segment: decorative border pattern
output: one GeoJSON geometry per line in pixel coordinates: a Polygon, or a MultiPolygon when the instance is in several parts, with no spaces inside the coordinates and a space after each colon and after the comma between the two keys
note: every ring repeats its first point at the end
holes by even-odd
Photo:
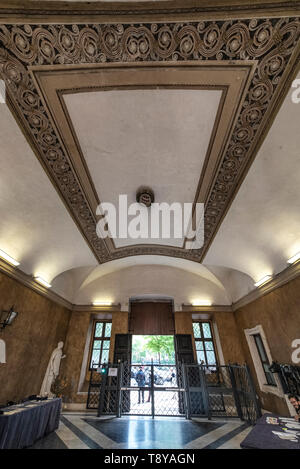
{"type": "Polygon", "coordinates": [[[100,263],[126,256],[144,254],[156,254],[180,257],[200,262],[215,234],[243,178],[243,174],[253,159],[253,151],[272,111],[277,94],[281,91],[292,69],[299,58],[295,51],[299,40],[300,30],[299,17],[278,19],[263,19],[191,22],[187,23],[143,24],[43,25],[0,25],[0,70],[7,87],[9,98],[31,141],[53,182],[61,194],[81,230],[100,263]],[[37,65],[146,62],[169,61],[175,62],[190,60],[195,61],[212,60],[257,60],[257,67],[228,146],[221,162],[213,188],[205,205],[205,239],[203,248],[191,251],[151,245],[129,247],[110,254],[103,240],[97,237],[95,216],[90,209],[72,167],[29,73],[28,67],[37,65]]]}
{"type": "Polygon", "coordinates": [[[155,1],[135,1],[133,10],[133,3],[129,1],[123,3],[113,4],[109,2],[105,3],[101,0],[91,3],[79,2],[75,0],[68,0],[68,3],[57,0],[41,0],[37,3],[36,0],[1,0],[2,2],[0,9],[6,15],[16,15],[37,16],[45,15],[48,19],[50,15],[56,17],[67,17],[71,14],[81,17],[84,13],[85,15],[110,16],[128,16],[139,17],[142,15],[152,15],[205,14],[220,14],[229,16],[233,10],[235,14],[246,14],[263,12],[266,17],[272,12],[278,13],[282,9],[287,15],[288,10],[294,11],[299,5],[298,0],[278,0],[272,1],[256,0],[240,0],[238,5],[230,0],[215,0],[213,3],[208,0],[169,0],[167,4],[155,1]]]}

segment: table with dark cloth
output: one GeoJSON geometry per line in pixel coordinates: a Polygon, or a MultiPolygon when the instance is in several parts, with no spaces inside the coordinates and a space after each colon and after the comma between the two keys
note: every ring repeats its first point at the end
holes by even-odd
{"type": "Polygon", "coordinates": [[[18,449],[31,446],[38,440],[57,429],[59,425],[59,421],[61,410],[61,399],[57,398],[41,401],[29,401],[17,406],[11,406],[0,410],[7,412],[21,409],[16,413],[0,415],[0,449],[18,449]]]}
{"type": "Polygon", "coordinates": [[[279,416],[269,413],[265,414],[259,419],[254,427],[247,436],[240,444],[241,448],[246,449],[300,449],[300,441],[298,437],[298,443],[287,440],[283,440],[276,435],[271,432],[276,431],[282,431],[282,427],[285,427],[284,423],[279,421],[279,425],[268,424],[266,421],[267,417],[272,417],[279,418],[279,416]]]}

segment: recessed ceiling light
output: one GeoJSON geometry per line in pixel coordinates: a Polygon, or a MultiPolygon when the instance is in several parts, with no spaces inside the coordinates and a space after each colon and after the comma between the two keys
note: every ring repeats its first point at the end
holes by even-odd
{"type": "Polygon", "coordinates": [[[271,275],[267,275],[265,276],[254,284],[257,287],[269,281],[272,277],[271,275]]]}
{"type": "Polygon", "coordinates": [[[111,306],[112,304],[112,302],[106,301],[94,301],[93,304],[95,306],[111,306]]]}
{"type": "Polygon", "coordinates": [[[47,288],[51,288],[52,286],[51,284],[44,279],[39,275],[35,277],[35,280],[39,283],[47,288]]]}
{"type": "Polygon", "coordinates": [[[7,261],[9,263],[15,266],[17,266],[21,264],[6,253],[4,251],[0,250],[0,257],[7,261]]]}
{"type": "Polygon", "coordinates": [[[288,258],[287,263],[292,264],[299,260],[300,258],[300,252],[297,253],[289,259],[288,258]]]}
{"type": "Polygon", "coordinates": [[[213,303],[209,300],[194,300],[193,302],[192,300],[192,305],[195,306],[211,306],[212,304],[213,303]]]}

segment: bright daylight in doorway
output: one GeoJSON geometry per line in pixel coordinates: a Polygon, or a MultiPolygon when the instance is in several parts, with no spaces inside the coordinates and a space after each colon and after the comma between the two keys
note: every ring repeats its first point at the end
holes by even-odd
{"type": "Polygon", "coordinates": [[[131,388],[140,388],[136,391],[132,390],[131,392],[128,409],[131,414],[144,415],[150,415],[153,409],[156,415],[163,414],[176,415],[180,414],[178,393],[177,389],[179,376],[175,361],[175,355],[174,336],[168,335],[135,335],[132,339],[132,357],[130,371],[130,384],[131,388]]]}
{"type": "Polygon", "coordinates": [[[153,362],[153,364],[162,365],[175,365],[175,357],[174,336],[168,335],[137,335],[133,336],[132,343],[132,364],[149,364],[153,362]]]}

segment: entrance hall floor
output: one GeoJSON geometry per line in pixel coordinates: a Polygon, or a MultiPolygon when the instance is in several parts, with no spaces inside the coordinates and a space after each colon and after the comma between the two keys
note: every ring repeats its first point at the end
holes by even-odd
{"type": "Polygon", "coordinates": [[[31,449],[240,449],[240,443],[247,435],[252,427],[238,419],[216,420],[195,419],[191,420],[174,417],[157,417],[153,419],[146,417],[123,417],[119,419],[103,417],[98,418],[92,413],[66,412],[62,414],[59,428],[52,434],[37,442],[31,449]]]}

